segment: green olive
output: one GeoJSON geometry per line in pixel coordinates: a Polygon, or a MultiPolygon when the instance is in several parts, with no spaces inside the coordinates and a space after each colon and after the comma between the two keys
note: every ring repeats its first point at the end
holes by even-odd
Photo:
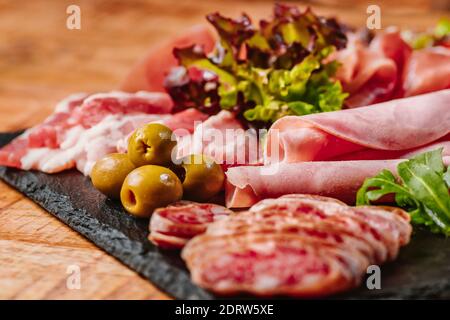
{"type": "Polygon", "coordinates": [[[97,161],[93,167],[91,174],[91,179],[94,187],[104,194],[111,198],[120,198],[120,192],[123,182],[128,174],[135,169],[135,167],[126,154],[112,153],[97,161]]]}
{"type": "Polygon", "coordinates": [[[190,155],[182,159],[181,165],[184,169],[183,187],[185,198],[196,201],[206,201],[214,196],[222,189],[224,181],[224,174],[222,168],[209,157],[202,155],[190,155]]]}
{"type": "Polygon", "coordinates": [[[153,165],[147,165],[135,169],[129,173],[124,182],[121,190],[120,197],[122,204],[127,211],[131,214],[138,217],[150,217],[154,210],[157,208],[166,206],[181,199],[183,194],[183,190],[181,182],[177,176],[170,170],[164,167],[153,165]]]}
{"type": "Polygon", "coordinates": [[[166,165],[170,163],[173,148],[176,147],[177,142],[172,140],[172,131],[167,127],[161,124],[155,123],[147,124],[135,130],[135,131],[131,136],[128,143],[128,155],[130,159],[136,166],[151,165],[166,165]]]}

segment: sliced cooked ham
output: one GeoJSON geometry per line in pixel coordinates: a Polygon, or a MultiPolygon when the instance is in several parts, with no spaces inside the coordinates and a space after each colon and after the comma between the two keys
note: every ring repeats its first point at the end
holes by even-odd
{"type": "Polygon", "coordinates": [[[399,151],[410,152],[415,148],[421,147],[439,140],[448,141],[450,130],[450,90],[443,90],[431,93],[408,98],[394,100],[361,108],[303,116],[291,116],[282,118],[273,124],[269,132],[266,163],[271,163],[279,161],[290,162],[322,160],[327,160],[344,156],[348,159],[358,160],[357,153],[363,151],[382,152],[399,151]]]}
{"type": "Polygon", "coordinates": [[[164,87],[164,79],[169,72],[171,68],[177,66],[177,61],[173,55],[173,48],[187,47],[196,44],[202,46],[206,52],[210,52],[213,48],[215,44],[215,40],[212,34],[206,26],[197,26],[190,29],[180,36],[174,39],[153,46],[147,54],[134,66],[121,85],[121,90],[131,92],[135,92],[141,90],[165,92],[164,87]]]}
{"type": "Polygon", "coordinates": [[[219,294],[248,293],[261,296],[286,295],[300,297],[310,297],[325,296],[355,287],[361,282],[369,265],[395,258],[400,247],[409,241],[412,229],[409,223],[409,215],[397,208],[379,207],[350,207],[333,199],[315,196],[292,194],[276,199],[266,199],[252,207],[249,211],[235,214],[210,224],[205,233],[188,242],[182,252],[182,256],[191,272],[192,281],[200,286],[219,294]]]}
{"type": "Polygon", "coordinates": [[[271,198],[293,193],[300,193],[318,195],[336,198],[350,204],[354,203],[357,190],[359,189],[366,178],[377,174],[384,169],[395,171],[396,167],[401,160],[362,160],[360,161],[322,161],[289,163],[280,163],[267,166],[244,166],[229,168],[226,173],[227,178],[225,190],[227,206],[233,208],[244,208],[249,207],[258,201],[267,198],[271,198]]]}

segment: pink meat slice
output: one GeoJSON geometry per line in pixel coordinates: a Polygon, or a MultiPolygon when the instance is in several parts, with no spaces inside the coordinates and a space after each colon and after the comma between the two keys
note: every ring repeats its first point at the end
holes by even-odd
{"type": "Polygon", "coordinates": [[[293,194],[275,199],[266,199],[252,207],[249,211],[236,213],[209,225],[206,232],[188,242],[181,253],[191,273],[192,280],[197,284],[218,294],[234,294],[242,292],[260,296],[283,295],[306,297],[324,296],[352,288],[358,285],[365,274],[368,266],[373,263],[382,263],[395,257],[400,247],[408,242],[411,232],[408,215],[398,208],[382,207],[350,207],[336,200],[323,197],[297,194],[293,194]]]}
{"type": "Polygon", "coordinates": [[[372,177],[384,169],[395,171],[397,166],[402,160],[361,160],[359,161],[343,161],[280,163],[267,166],[244,166],[229,168],[226,172],[227,179],[225,189],[227,207],[236,208],[246,208],[265,198],[273,198],[288,194],[297,193],[318,195],[336,198],[350,204],[354,203],[357,191],[367,177],[372,177]]]}
{"type": "Polygon", "coordinates": [[[282,199],[271,199],[270,203],[263,206],[257,204],[250,210],[255,210],[259,214],[273,214],[273,212],[281,211],[285,214],[298,218],[299,215],[311,215],[320,219],[324,219],[328,221],[332,221],[337,224],[346,226],[357,234],[365,234],[368,238],[368,243],[373,243],[373,238],[384,243],[388,253],[388,258],[384,257],[384,254],[379,256],[378,260],[394,259],[397,255],[400,246],[409,242],[409,237],[412,230],[409,221],[409,216],[401,210],[407,218],[398,216],[399,213],[384,208],[360,207],[355,208],[346,206],[334,205],[327,203],[322,203],[309,199],[292,199],[280,201],[282,199]]]}
{"type": "Polygon", "coordinates": [[[420,50],[416,50],[412,53],[403,70],[403,92],[404,96],[411,96],[450,88],[450,48],[446,47],[434,47],[420,50]]]}
{"type": "Polygon", "coordinates": [[[66,130],[73,126],[70,122],[71,115],[75,110],[79,108],[84,100],[88,95],[84,93],[77,93],[69,96],[61,101],[56,105],[54,113],[47,118],[44,122],[29,129],[10,143],[0,149],[0,165],[2,165],[19,168],[22,168],[21,160],[27,153],[29,149],[42,148],[54,149],[59,147],[61,136],[66,130]]]}
{"type": "Polygon", "coordinates": [[[69,120],[72,123],[86,127],[91,127],[104,119],[107,115],[123,115],[140,113],[145,114],[167,114],[171,113],[173,105],[171,98],[167,94],[161,93],[153,93],[142,91],[132,94],[116,91],[105,93],[99,93],[91,95],[84,100],[81,106],[73,111],[69,120]]]}
{"type": "Polygon", "coordinates": [[[150,232],[149,239],[157,245],[166,248],[181,248],[184,244],[182,238],[186,241],[191,238],[204,232],[209,224],[215,221],[222,219],[233,212],[232,211],[220,205],[207,203],[184,202],[166,207],[157,209],[152,215],[150,222],[150,232]],[[173,237],[174,241],[171,244],[170,237],[173,237]]]}
{"type": "Polygon", "coordinates": [[[133,94],[121,92],[111,92],[91,95],[78,95],[70,97],[56,106],[55,112],[44,123],[30,129],[0,150],[0,165],[10,166],[28,170],[34,169],[49,173],[58,172],[75,167],[85,175],[89,175],[94,164],[98,159],[109,153],[117,151],[117,144],[131,133],[136,128],[146,123],[155,122],[163,123],[174,129],[182,129],[189,133],[194,131],[194,122],[206,119],[206,115],[196,110],[188,110],[172,115],[172,101],[166,93],[158,93],[140,92],[133,94]]]}
{"type": "Polygon", "coordinates": [[[266,148],[267,152],[266,163],[270,163],[282,161],[289,162],[328,160],[346,155],[350,160],[355,153],[353,160],[358,160],[357,153],[363,151],[379,151],[383,153],[395,151],[411,152],[414,148],[418,148],[441,140],[448,141],[450,130],[450,91],[449,89],[408,98],[399,99],[365,107],[347,110],[303,116],[293,116],[285,117],[275,122],[269,131],[266,148]]]}
{"type": "MultiPolygon", "coordinates": [[[[195,255],[195,259],[190,258],[190,247],[193,242],[189,242],[183,251],[183,256],[191,273],[192,281],[200,286],[213,291],[218,294],[227,295],[243,292],[261,296],[286,295],[301,297],[318,297],[345,290],[354,286],[354,280],[347,264],[340,260],[338,253],[332,255],[332,251],[303,243],[301,239],[287,236],[278,237],[271,234],[247,237],[246,235],[236,236],[224,245],[219,245],[204,251],[202,245],[193,250],[201,252],[195,255]],[[202,256],[201,251],[205,252],[202,256]]],[[[205,241],[204,245],[208,246],[208,241],[200,237],[199,241],[205,241]]]]}
{"type": "Polygon", "coordinates": [[[341,82],[345,91],[351,93],[345,103],[349,108],[365,106],[393,99],[411,96],[450,88],[450,48],[443,46],[413,50],[402,38],[398,29],[389,28],[384,32],[378,33],[368,46],[357,34],[349,33],[347,47],[334,53],[330,59],[334,59],[341,63],[336,76],[341,82]]]}
{"type": "Polygon", "coordinates": [[[133,67],[120,86],[121,90],[131,92],[135,92],[141,90],[165,92],[164,87],[164,79],[172,67],[177,66],[177,61],[173,55],[173,48],[187,47],[195,44],[203,47],[206,52],[210,52],[213,48],[215,44],[215,40],[212,34],[206,26],[199,25],[187,30],[185,33],[175,38],[152,46],[149,52],[133,67]]]}
{"type": "Polygon", "coordinates": [[[181,157],[192,153],[208,155],[224,168],[239,165],[254,165],[262,163],[262,154],[260,141],[258,140],[256,132],[249,130],[244,130],[243,126],[234,116],[230,111],[223,110],[217,114],[211,116],[195,128],[194,133],[181,139],[178,148],[179,156],[181,157]]]}

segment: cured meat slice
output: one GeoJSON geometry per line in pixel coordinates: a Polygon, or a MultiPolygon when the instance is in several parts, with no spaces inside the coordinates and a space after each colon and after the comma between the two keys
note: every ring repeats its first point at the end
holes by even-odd
{"type": "MultiPolygon", "coordinates": [[[[349,41],[346,48],[335,53],[334,58],[342,64],[338,71],[336,77],[342,82],[344,90],[350,93],[350,97],[346,99],[345,104],[350,107],[356,107],[363,106],[387,100],[393,95],[399,76],[398,67],[395,61],[385,56],[383,51],[379,50],[374,50],[364,46],[357,35],[353,34],[348,34],[349,41]]],[[[402,41],[399,36],[397,41],[402,41]]]]}
{"type": "Polygon", "coordinates": [[[166,248],[182,248],[187,241],[189,239],[204,232],[209,224],[213,222],[221,219],[232,213],[232,211],[222,206],[209,203],[181,202],[167,207],[157,209],[153,214],[150,221],[150,232],[149,239],[157,245],[166,248]]]}
{"type": "Polygon", "coordinates": [[[282,161],[288,162],[329,160],[341,156],[346,155],[348,159],[359,160],[356,156],[352,158],[352,153],[368,150],[377,151],[400,151],[411,152],[411,149],[427,145],[443,138],[447,141],[450,130],[450,90],[443,90],[431,93],[408,98],[394,100],[362,108],[302,116],[291,116],[282,118],[274,123],[269,131],[266,148],[267,152],[266,163],[272,163],[282,161]]]}
{"type": "Polygon", "coordinates": [[[411,232],[408,215],[400,209],[385,207],[350,207],[336,200],[323,197],[293,194],[275,199],[265,199],[245,212],[236,213],[209,225],[206,232],[188,242],[182,252],[182,256],[191,272],[192,280],[197,284],[218,294],[234,294],[242,292],[261,296],[286,295],[301,297],[312,297],[323,296],[349,289],[358,285],[365,274],[367,267],[373,263],[382,263],[395,257],[399,247],[408,243],[411,232]]]}
{"type": "Polygon", "coordinates": [[[344,103],[349,107],[360,107],[397,98],[401,98],[450,88],[450,48],[443,46],[414,50],[401,38],[399,30],[394,28],[389,28],[384,32],[376,35],[368,46],[358,35],[353,33],[348,34],[348,43],[346,48],[335,52],[331,58],[340,62],[342,66],[338,69],[336,77],[342,82],[344,90],[350,93],[350,97],[344,103]]]}
{"type": "Polygon", "coordinates": [[[189,240],[189,238],[185,238],[181,237],[167,235],[156,231],[152,231],[151,235],[148,239],[157,246],[163,249],[180,249],[184,247],[187,243],[189,240]]]}
{"type": "Polygon", "coordinates": [[[21,158],[26,155],[27,151],[31,148],[57,148],[59,145],[59,133],[64,131],[71,127],[71,126],[68,122],[73,111],[79,107],[87,96],[85,93],[77,93],[69,96],[61,101],[56,105],[54,113],[50,116],[42,123],[30,129],[7,145],[0,149],[0,165],[4,165],[19,168],[21,168],[21,158]]]}
{"type": "Polygon", "coordinates": [[[147,54],[134,66],[121,85],[122,90],[130,92],[135,92],[141,90],[165,92],[164,87],[164,79],[172,67],[177,66],[177,61],[172,53],[174,48],[183,47],[187,47],[195,44],[203,47],[206,52],[210,52],[213,48],[215,44],[215,40],[212,34],[206,26],[195,26],[178,37],[153,46],[147,54]]]}
{"type": "Polygon", "coordinates": [[[189,242],[183,251],[183,256],[191,273],[192,281],[202,287],[223,295],[244,292],[260,296],[285,295],[304,297],[322,296],[345,290],[353,286],[354,281],[347,265],[325,248],[318,248],[312,245],[305,244],[298,238],[286,236],[278,237],[271,235],[260,235],[256,237],[236,236],[225,246],[219,246],[205,251],[204,255],[198,254],[195,260],[188,259],[191,242],[189,242]]]}
{"type": "Polygon", "coordinates": [[[297,217],[300,215],[312,215],[319,218],[345,225],[353,230],[362,234],[366,233],[383,242],[389,253],[389,259],[394,259],[398,252],[399,246],[409,242],[409,237],[412,230],[409,221],[409,216],[403,210],[395,208],[369,207],[350,207],[337,204],[309,199],[287,199],[280,198],[275,200],[271,199],[263,200],[264,205],[257,204],[249,210],[255,211],[259,214],[264,213],[268,211],[269,213],[281,211],[286,215],[297,217]]]}
{"type": "Polygon", "coordinates": [[[238,220],[234,219],[231,224],[229,221],[212,225],[207,231],[207,235],[219,235],[223,236],[227,235],[234,236],[237,234],[271,234],[275,233],[288,234],[294,234],[300,237],[304,237],[307,242],[313,244],[331,248],[342,248],[348,252],[352,252],[364,265],[368,263],[374,263],[378,261],[375,251],[371,245],[364,239],[348,232],[347,229],[338,224],[331,224],[329,221],[321,219],[310,219],[299,216],[294,217],[282,214],[277,214],[260,216],[251,212],[238,214],[248,216],[238,220]]]}
{"type": "Polygon", "coordinates": [[[450,88],[450,48],[442,47],[433,47],[414,51],[404,67],[403,76],[403,88],[404,96],[411,96],[450,88]]]}
{"type": "Polygon", "coordinates": [[[187,136],[179,142],[179,157],[194,153],[208,155],[225,168],[238,165],[254,165],[262,163],[260,145],[256,132],[251,130],[244,130],[243,126],[234,116],[230,111],[223,110],[216,115],[211,116],[195,128],[193,135],[187,136]]]}
{"type": "Polygon", "coordinates": [[[167,94],[159,93],[153,93],[142,91],[132,94],[116,91],[111,92],[92,94],[85,99],[79,108],[74,109],[68,122],[85,127],[91,127],[101,121],[107,116],[111,115],[142,114],[168,114],[172,112],[173,103],[171,99],[167,94]]]}
{"type": "Polygon", "coordinates": [[[227,179],[225,189],[227,207],[236,208],[248,208],[262,199],[278,197],[282,195],[295,193],[319,195],[336,198],[350,204],[354,203],[357,191],[367,177],[372,177],[385,168],[395,173],[396,166],[403,160],[362,160],[360,161],[327,161],[288,163],[279,163],[268,166],[244,166],[229,168],[226,172],[227,179]]]}
{"type": "Polygon", "coordinates": [[[118,142],[126,137],[137,127],[150,122],[158,122],[165,123],[173,129],[184,129],[189,133],[194,131],[194,123],[205,119],[206,115],[196,110],[187,110],[171,116],[172,102],[168,94],[141,92],[134,94],[119,92],[112,92],[92,95],[81,94],[72,96],[58,104],[53,115],[39,125],[30,129],[0,150],[0,164],[25,169],[36,169],[50,174],[75,167],[85,175],[89,175],[95,161],[107,154],[116,151],[118,142]]]}

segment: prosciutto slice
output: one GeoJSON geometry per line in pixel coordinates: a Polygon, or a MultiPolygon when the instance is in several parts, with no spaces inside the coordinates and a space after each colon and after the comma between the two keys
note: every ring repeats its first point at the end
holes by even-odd
{"type": "Polygon", "coordinates": [[[401,38],[399,30],[389,27],[386,32],[377,34],[369,45],[363,42],[357,34],[352,33],[348,34],[348,43],[345,49],[336,52],[329,58],[339,61],[341,65],[335,77],[343,84],[344,91],[349,92],[350,96],[345,103],[349,108],[364,106],[397,98],[406,97],[441,90],[450,88],[450,48],[443,46],[414,50],[401,38]]]}
{"type": "Polygon", "coordinates": [[[215,44],[215,40],[212,34],[206,26],[195,26],[176,38],[153,46],[150,50],[132,69],[120,86],[121,90],[129,92],[135,92],[141,90],[164,92],[164,78],[169,72],[171,68],[177,66],[177,61],[172,53],[173,49],[179,47],[187,47],[196,44],[202,46],[205,52],[210,52],[213,48],[215,44]]]}

